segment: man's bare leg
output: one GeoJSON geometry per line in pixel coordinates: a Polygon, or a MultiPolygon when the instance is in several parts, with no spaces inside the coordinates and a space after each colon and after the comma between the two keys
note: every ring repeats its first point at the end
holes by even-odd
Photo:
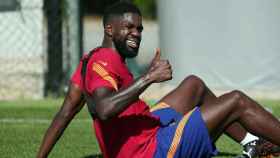
{"type": "MultiPolygon", "coordinates": [[[[217,98],[211,90],[206,86],[202,80],[195,76],[189,76],[175,89],[164,97],[162,98],[160,102],[164,102],[171,106],[178,112],[184,114],[188,112],[194,108],[194,107],[203,105],[203,104],[208,102],[212,102],[217,99],[217,98]]],[[[234,123],[226,129],[226,134],[229,136],[237,142],[241,142],[245,136],[247,132],[239,123],[234,123]]]]}
{"type": "MultiPolygon", "coordinates": [[[[201,79],[195,76],[189,76],[174,90],[164,97],[161,101],[165,102],[170,105],[179,112],[183,114],[187,113],[189,111],[195,107],[200,106],[217,99],[213,92],[207,87],[201,79]]],[[[267,141],[261,140],[257,137],[248,132],[241,126],[239,122],[235,122],[228,126],[225,131],[222,131],[234,140],[242,145],[244,149],[243,154],[252,156],[261,154],[261,155],[270,153],[277,147],[269,142],[267,141]]],[[[213,138],[214,142],[218,137],[213,138]]]]}
{"type": "Polygon", "coordinates": [[[252,133],[268,140],[275,144],[280,145],[280,123],[278,119],[268,112],[256,102],[247,96],[243,93],[239,91],[234,91],[227,94],[220,96],[217,100],[203,104],[201,107],[202,116],[206,123],[210,134],[212,138],[218,138],[226,128],[235,122],[239,123],[247,130],[252,133]]]}

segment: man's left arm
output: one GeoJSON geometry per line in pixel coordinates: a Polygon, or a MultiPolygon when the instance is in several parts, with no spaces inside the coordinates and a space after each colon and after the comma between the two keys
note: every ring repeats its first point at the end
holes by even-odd
{"type": "MultiPolygon", "coordinates": [[[[103,83],[103,86],[97,88],[90,91],[90,95],[87,95],[86,99],[87,101],[87,105],[93,110],[97,113],[97,117],[102,120],[106,120],[116,115],[121,112],[125,109],[130,105],[139,99],[139,95],[149,86],[153,83],[157,83],[166,81],[172,79],[172,73],[171,66],[167,60],[160,60],[160,53],[158,49],[157,52],[150,66],[148,71],[138,79],[133,82],[130,86],[123,88],[114,90],[113,86],[104,86],[109,83],[103,83]]],[[[92,83],[97,82],[97,80],[87,82],[92,83]]],[[[110,76],[105,76],[111,78],[109,79],[115,80],[110,76]]]]}
{"type": "Polygon", "coordinates": [[[41,144],[40,148],[37,154],[37,158],[46,158],[54,146],[61,136],[68,125],[77,113],[81,110],[84,105],[85,102],[82,96],[82,90],[76,85],[72,83],[71,83],[69,87],[69,90],[65,98],[65,99],[61,108],[54,118],[51,124],[46,132],[41,144]]]}

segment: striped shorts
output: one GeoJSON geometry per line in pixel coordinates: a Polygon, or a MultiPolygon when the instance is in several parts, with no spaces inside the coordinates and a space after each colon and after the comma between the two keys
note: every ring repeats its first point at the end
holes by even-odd
{"type": "Polygon", "coordinates": [[[201,115],[200,109],[201,108],[197,107],[188,113],[184,115],[177,112],[164,103],[160,103],[152,110],[152,114],[160,118],[161,126],[157,134],[157,148],[155,153],[154,158],[209,158],[218,154],[215,146],[211,140],[205,123],[201,115]]]}

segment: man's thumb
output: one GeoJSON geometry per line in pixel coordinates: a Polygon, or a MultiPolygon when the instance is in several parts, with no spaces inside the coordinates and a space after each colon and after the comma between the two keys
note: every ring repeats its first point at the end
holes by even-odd
{"type": "Polygon", "coordinates": [[[153,60],[154,61],[160,60],[161,55],[160,50],[160,48],[158,48],[157,47],[155,56],[153,60]]]}

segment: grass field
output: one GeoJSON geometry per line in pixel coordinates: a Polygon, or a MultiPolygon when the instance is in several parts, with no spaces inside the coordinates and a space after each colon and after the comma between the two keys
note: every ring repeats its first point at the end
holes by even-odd
{"type": "MultiPolygon", "coordinates": [[[[44,133],[48,127],[53,117],[58,110],[63,100],[59,100],[45,99],[47,100],[31,101],[26,100],[14,101],[0,101],[0,158],[30,158],[35,156],[44,133]]],[[[96,158],[100,157],[100,153],[96,139],[95,139],[91,125],[91,120],[87,111],[85,107],[76,117],[67,129],[49,156],[52,158],[96,158]]],[[[241,150],[240,146],[235,143],[225,136],[224,136],[216,143],[221,153],[217,158],[226,158],[233,157],[238,154],[241,150]]],[[[261,103],[272,109],[274,114],[280,117],[280,101],[262,100],[261,103]]]]}

